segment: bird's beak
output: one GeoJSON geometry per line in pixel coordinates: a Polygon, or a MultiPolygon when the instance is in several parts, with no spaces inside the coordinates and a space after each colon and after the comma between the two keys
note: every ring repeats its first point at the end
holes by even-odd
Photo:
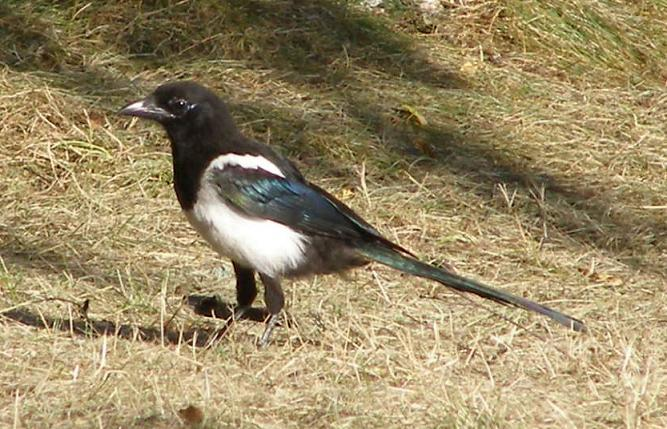
{"type": "Polygon", "coordinates": [[[129,104],[123,108],[118,112],[119,114],[144,118],[159,122],[163,122],[176,117],[166,110],[158,106],[152,96],[146,98],[129,104]]]}

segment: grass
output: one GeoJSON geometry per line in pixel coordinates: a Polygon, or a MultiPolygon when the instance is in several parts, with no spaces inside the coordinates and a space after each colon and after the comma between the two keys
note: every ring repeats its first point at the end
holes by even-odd
{"type": "Polygon", "coordinates": [[[8,2],[0,7],[0,199],[0,333],[0,427],[187,427],[186,408],[192,404],[204,414],[200,427],[667,427],[666,351],[667,181],[667,38],[663,30],[667,15],[664,1],[450,1],[442,16],[425,27],[409,2],[392,2],[383,14],[343,2],[240,1],[8,2]],[[310,179],[335,193],[393,239],[433,263],[451,262],[459,271],[584,318],[592,332],[579,336],[521,311],[484,305],[528,328],[524,331],[436,285],[375,266],[340,277],[321,277],[287,283],[289,313],[294,323],[277,331],[271,348],[259,351],[254,343],[264,326],[245,320],[232,327],[214,348],[200,347],[224,322],[196,315],[181,299],[189,295],[215,295],[233,303],[232,268],[202,243],[181,216],[172,191],[170,156],[162,130],[115,116],[117,108],[175,77],[198,79],[225,97],[245,132],[288,153],[310,179]],[[79,305],[90,302],[85,319],[79,305]]]}

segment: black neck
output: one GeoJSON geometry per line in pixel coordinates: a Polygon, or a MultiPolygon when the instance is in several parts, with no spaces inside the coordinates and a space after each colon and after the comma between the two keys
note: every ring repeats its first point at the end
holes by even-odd
{"type": "Polygon", "coordinates": [[[201,127],[173,127],[165,126],[171,143],[175,191],[179,202],[183,210],[190,210],[196,202],[199,185],[204,172],[212,160],[224,153],[229,153],[239,134],[235,127],[221,131],[219,126],[201,127]]]}

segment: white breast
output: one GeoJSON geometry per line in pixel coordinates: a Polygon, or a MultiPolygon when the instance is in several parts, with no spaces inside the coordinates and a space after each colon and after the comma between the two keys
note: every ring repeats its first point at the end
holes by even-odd
{"type": "Polygon", "coordinates": [[[282,224],[268,220],[262,220],[245,216],[227,205],[218,195],[215,184],[211,183],[210,178],[211,169],[222,169],[227,165],[237,165],[246,168],[261,168],[272,173],[283,176],[281,171],[271,162],[262,157],[232,155],[222,155],[212,162],[207,171],[203,174],[195,205],[191,210],[185,211],[186,216],[190,223],[209,244],[220,254],[257,271],[272,276],[279,276],[289,270],[296,268],[304,260],[304,247],[307,241],[306,237],[282,224]]]}

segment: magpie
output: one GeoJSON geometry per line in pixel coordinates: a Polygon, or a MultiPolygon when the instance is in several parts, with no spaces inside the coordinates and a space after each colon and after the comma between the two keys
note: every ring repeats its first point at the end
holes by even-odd
{"type": "Polygon", "coordinates": [[[542,314],[575,331],[586,331],[583,322],[545,306],[420,261],[411,252],[387,239],[351,209],[325,190],[306,180],[293,163],[270,147],[244,136],[236,125],[226,104],[208,88],[191,81],[176,81],[163,84],[145,98],[128,104],[118,113],[155,121],[165,129],[171,144],[174,186],[177,198],[188,221],[216,252],[232,261],[236,277],[237,317],[250,307],[257,295],[256,272],[264,285],[264,299],[269,315],[266,327],[260,339],[260,345],[267,345],[285,301],[280,279],[319,274],[337,273],[375,261],[408,274],[433,280],[458,291],[471,293],[493,301],[542,314]]]}

